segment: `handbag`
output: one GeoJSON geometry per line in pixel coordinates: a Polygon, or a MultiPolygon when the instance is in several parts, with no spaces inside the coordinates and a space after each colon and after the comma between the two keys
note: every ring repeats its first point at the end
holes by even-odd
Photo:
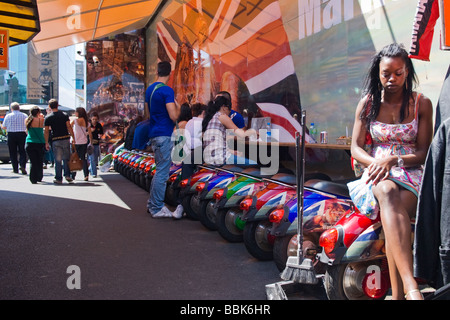
{"type": "Polygon", "coordinates": [[[76,151],[74,151],[71,155],[69,161],[69,167],[70,171],[79,171],[83,169],[83,166],[82,161],[76,151]]]}
{"type": "MultiPolygon", "coordinates": [[[[355,159],[351,155],[351,166],[354,172],[355,172],[355,176],[358,177],[362,176],[363,172],[366,167],[360,163],[355,159]]],[[[372,137],[369,130],[368,132],[367,130],[363,149],[369,154],[370,154],[372,150],[373,146],[373,142],[372,137]]],[[[371,99],[369,99],[368,104],[369,104],[367,108],[366,109],[366,116],[369,114],[371,106],[371,99]]]]}
{"type": "Polygon", "coordinates": [[[373,220],[377,218],[379,211],[379,204],[372,191],[373,181],[367,182],[368,178],[368,173],[369,172],[365,171],[360,179],[350,182],[347,184],[349,191],[350,196],[354,204],[362,214],[373,220]]]}

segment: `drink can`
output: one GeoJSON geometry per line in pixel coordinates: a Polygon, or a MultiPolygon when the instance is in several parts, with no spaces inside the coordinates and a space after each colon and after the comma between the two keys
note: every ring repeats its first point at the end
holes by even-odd
{"type": "Polygon", "coordinates": [[[327,144],[328,142],[328,133],[326,131],[322,131],[321,133],[320,131],[320,143],[323,144],[327,144]]]}

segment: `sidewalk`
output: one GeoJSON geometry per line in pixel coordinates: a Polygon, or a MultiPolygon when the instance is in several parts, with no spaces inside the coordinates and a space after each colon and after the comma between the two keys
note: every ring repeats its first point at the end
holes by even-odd
{"type": "Polygon", "coordinates": [[[53,185],[53,168],[44,169],[44,182],[32,185],[27,176],[12,174],[10,165],[1,164],[0,172],[0,299],[119,299],[232,300],[236,299],[265,300],[265,285],[279,280],[279,273],[274,263],[258,261],[251,257],[242,244],[227,243],[218,233],[206,230],[198,221],[163,219],[153,219],[146,212],[147,193],[117,173],[102,173],[95,179],[85,182],[78,176],[74,184],[53,185]],[[67,267],[76,265],[81,269],[81,289],[68,289],[67,282],[71,274],[67,272],[67,267]]]}

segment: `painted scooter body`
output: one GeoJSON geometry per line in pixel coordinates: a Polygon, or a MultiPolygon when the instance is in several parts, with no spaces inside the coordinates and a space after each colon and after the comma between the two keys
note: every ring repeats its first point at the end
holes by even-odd
{"type": "MultiPolygon", "coordinates": [[[[313,264],[317,264],[318,260],[316,254],[319,248],[318,240],[322,232],[334,226],[337,221],[350,209],[351,203],[346,186],[329,181],[313,180],[305,181],[303,200],[303,237],[304,235],[303,247],[304,255],[312,260],[313,264]]],[[[274,260],[277,266],[280,271],[284,270],[287,258],[292,255],[296,256],[298,243],[297,234],[297,197],[294,197],[283,206],[272,211],[269,216],[269,220],[272,222],[271,233],[275,238],[274,243],[274,260]]]]}
{"type": "Polygon", "coordinates": [[[243,211],[242,220],[248,222],[248,221],[263,220],[268,218],[268,212],[278,205],[282,205],[287,201],[294,197],[296,192],[295,180],[295,176],[287,174],[277,174],[270,179],[264,179],[265,183],[265,187],[247,198],[252,200],[248,209],[243,211]]]}
{"type": "Polygon", "coordinates": [[[264,188],[265,184],[261,177],[254,176],[250,175],[256,173],[251,170],[245,170],[241,173],[238,173],[237,179],[231,183],[228,187],[218,190],[214,193],[213,198],[208,205],[208,214],[213,216],[211,220],[215,221],[218,232],[224,239],[230,242],[243,242],[243,233],[244,223],[241,219],[242,211],[240,208],[240,203],[245,197],[253,194],[264,188]]]}
{"type": "Polygon", "coordinates": [[[265,187],[259,191],[241,201],[240,207],[243,211],[241,220],[245,223],[243,235],[243,240],[247,250],[251,255],[259,260],[273,260],[273,250],[274,238],[270,232],[271,223],[269,222],[268,215],[273,209],[284,204],[296,195],[296,181],[295,176],[281,173],[275,175],[270,179],[264,179],[265,183],[265,187]]]}

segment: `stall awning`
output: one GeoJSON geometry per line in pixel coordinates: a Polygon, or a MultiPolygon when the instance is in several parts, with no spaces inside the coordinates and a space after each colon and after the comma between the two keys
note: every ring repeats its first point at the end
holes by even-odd
{"type": "Polygon", "coordinates": [[[9,31],[9,45],[10,47],[30,41],[39,31],[40,29],[39,19],[36,0],[11,0],[7,1],[0,1],[0,29],[5,29],[9,31]]]}
{"type": "Polygon", "coordinates": [[[146,25],[158,8],[164,4],[167,0],[37,0],[40,18],[41,32],[32,40],[36,53],[40,53],[53,50],[75,44],[89,41],[145,27],[146,25]]]}

